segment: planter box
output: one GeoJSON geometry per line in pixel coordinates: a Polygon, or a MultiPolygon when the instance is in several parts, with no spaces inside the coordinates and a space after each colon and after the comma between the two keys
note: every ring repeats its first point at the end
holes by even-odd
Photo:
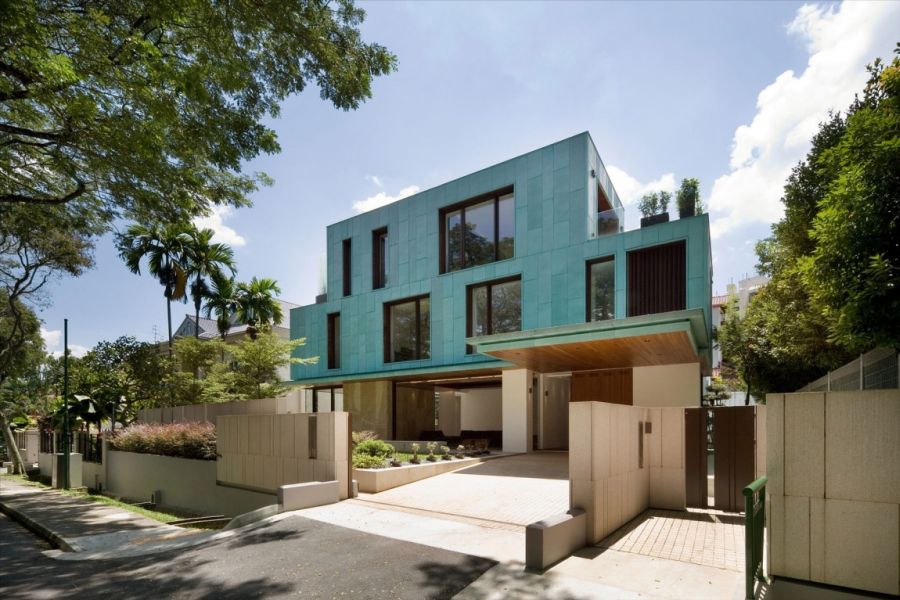
{"type": "Polygon", "coordinates": [[[641,218],[641,228],[651,226],[656,224],[668,222],[669,220],[669,213],[667,212],[665,213],[659,214],[641,218]]]}
{"type": "Polygon", "coordinates": [[[366,493],[376,493],[441,474],[453,471],[480,463],[493,458],[499,458],[501,455],[488,455],[488,456],[468,458],[460,460],[454,459],[449,461],[439,460],[432,463],[426,461],[418,465],[407,465],[400,467],[393,467],[382,469],[353,469],[353,478],[358,481],[359,492],[366,493]]]}

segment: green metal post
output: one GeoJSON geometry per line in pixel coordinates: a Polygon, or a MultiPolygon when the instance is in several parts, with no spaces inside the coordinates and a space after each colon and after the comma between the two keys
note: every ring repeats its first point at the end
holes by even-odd
{"type": "Polygon", "coordinates": [[[765,580],[763,569],[763,555],[765,520],[765,491],[768,477],[763,476],[742,489],[745,501],[745,600],[754,600],[756,579],[765,580]]]}
{"type": "Polygon", "coordinates": [[[64,369],[64,384],[63,389],[64,411],[64,433],[63,437],[64,455],[64,466],[63,485],[64,489],[70,489],[70,454],[69,435],[70,437],[69,422],[68,391],[68,347],[67,340],[68,320],[64,318],[64,359],[63,363],[64,369]]]}

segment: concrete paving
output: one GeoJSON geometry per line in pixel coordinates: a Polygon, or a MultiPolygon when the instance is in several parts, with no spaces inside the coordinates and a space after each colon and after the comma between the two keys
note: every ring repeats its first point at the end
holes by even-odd
{"type": "Polygon", "coordinates": [[[564,452],[536,452],[505,457],[375,494],[360,494],[360,500],[393,508],[408,509],[450,518],[457,517],[481,522],[485,525],[505,526],[514,531],[523,531],[528,524],[569,510],[568,454],[564,452]]]}

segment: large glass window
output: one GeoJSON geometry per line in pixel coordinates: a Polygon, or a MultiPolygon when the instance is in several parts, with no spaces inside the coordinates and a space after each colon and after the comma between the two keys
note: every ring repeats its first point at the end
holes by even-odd
{"type": "Polygon", "coordinates": [[[328,314],[328,322],[327,320],[328,345],[327,364],[329,369],[335,369],[340,367],[340,313],[328,314]]]}
{"type": "Polygon", "coordinates": [[[428,296],[421,297],[392,303],[385,305],[385,347],[384,358],[385,362],[395,362],[430,358],[430,305],[428,296]]]}
{"type": "MultiPolygon", "coordinates": [[[[521,280],[517,277],[469,286],[467,302],[468,314],[468,322],[467,333],[468,337],[475,337],[521,330],[521,280]]],[[[467,351],[472,352],[472,348],[468,346],[467,351]]]]}
{"type": "Polygon", "coordinates": [[[615,318],[615,261],[613,256],[592,260],[587,263],[587,321],[597,321],[615,318]]]}
{"type": "Polygon", "coordinates": [[[506,259],[514,256],[515,216],[514,195],[508,187],[507,189],[480,197],[462,205],[441,212],[441,273],[506,259]]]}
{"type": "Polygon", "coordinates": [[[388,232],[386,227],[373,231],[372,238],[373,274],[373,289],[379,289],[385,287],[387,283],[387,240],[388,232]]]}

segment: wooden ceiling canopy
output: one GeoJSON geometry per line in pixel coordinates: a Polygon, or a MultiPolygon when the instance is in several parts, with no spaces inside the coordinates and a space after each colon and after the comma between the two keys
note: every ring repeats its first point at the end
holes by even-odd
{"type": "Polygon", "coordinates": [[[485,353],[525,368],[544,373],[688,363],[701,361],[687,332],[683,331],[652,333],[609,339],[602,339],[494,350],[484,349],[485,353]]]}

